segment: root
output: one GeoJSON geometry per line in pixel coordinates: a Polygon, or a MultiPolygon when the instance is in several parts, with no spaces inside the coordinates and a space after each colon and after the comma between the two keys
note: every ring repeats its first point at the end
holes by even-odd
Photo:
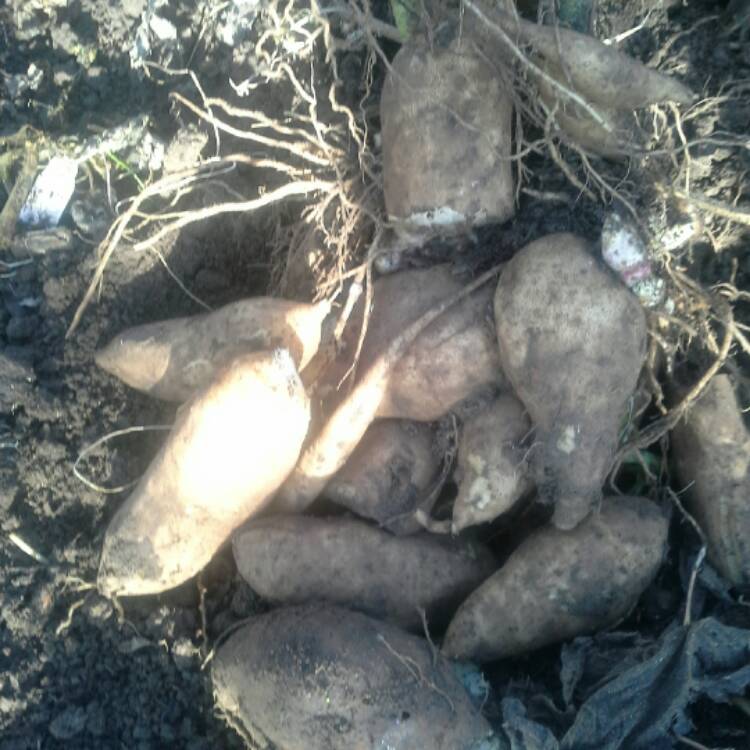
{"type": "Polygon", "coordinates": [[[11,531],[8,535],[8,539],[18,548],[38,563],[46,567],[50,565],[49,560],[30,545],[17,534],[11,531]]]}
{"type": "Polygon", "coordinates": [[[732,206],[716,201],[711,200],[692,194],[675,189],[673,192],[674,196],[685,201],[695,207],[712,214],[746,226],[750,226],[750,211],[739,210],[732,206]]]}
{"type": "Polygon", "coordinates": [[[667,493],[670,499],[680,512],[696,532],[701,542],[701,546],[694,562],[689,581],[685,608],[685,612],[683,618],[683,626],[687,627],[691,624],[692,618],[692,603],[697,576],[705,559],[707,551],[707,543],[705,535],[702,529],[692,515],[687,512],[677,494],[671,488],[667,488],[667,493]]]}
{"type": "Polygon", "coordinates": [[[111,488],[104,487],[90,480],[81,473],[79,468],[80,462],[96,449],[111,439],[117,437],[128,434],[150,431],[168,431],[172,429],[172,425],[140,425],[111,432],[99,438],[93,443],[85,447],[79,454],[72,468],[74,474],[81,482],[94,491],[104,494],[116,494],[128,490],[137,484],[138,479],[133,480],[122,485],[111,488]]]}
{"type": "Polygon", "coordinates": [[[392,29],[353,5],[323,12],[315,1],[309,10],[290,3],[271,2],[264,7],[256,52],[261,63],[257,79],[232,85],[240,96],[257,87],[273,84],[278,95],[289,97],[287,107],[293,116],[283,121],[265,111],[239,106],[205,92],[193,72],[148,65],[149,76],[189,76],[201,98],[198,105],[179,92],[171,93],[172,103],[211,126],[216,144],[215,157],[149,184],[126,205],[98,249],[98,264],[66,335],[70,336],[77,328],[84,312],[101,287],[105,269],[115,250],[126,241],[131,251],[152,251],[182,290],[199,305],[207,306],[176,277],[157,245],[164,238],[196,222],[229,213],[245,214],[304,197],[306,206],[297,212],[297,231],[285,232],[278,218],[278,248],[272,255],[272,293],[288,278],[289,264],[300,249],[295,243],[320,235],[325,251],[308,270],[312,278],[311,298],[320,299],[333,281],[340,290],[342,277],[359,257],[382,220],[377,195],[380,171],[368,145],[368,111],[363,102],[371,93],[372,76],[371,63],[365,81],[365,93],[358,112],[339,102],[337,91],[343,86],[337,70],[336,53],[347,44],[332,32],[331,17],[347,17],[365,25],[367,34],[391,35],[392,29]],[[258,170],[257,184],[261,186],[257,196],[247,198],[225,183],[222,189],[233,196],[233,200],[184,211],[177,205],[199,188],[239,165],[258,170]],[[254,154],[224,153],[221,135],[254,144],[254,154]],[[291,247],[284,239],[291,234],[291,247]]]}
{"type": "Polygon", "coordinates": [[[69,628],[72,623],[73,617],[76,611],[83,605],[86,600],[85,596],[75,601],[71,606],[70,606],[65,620],[59,624],[55,630],[55,635],[59,637],[64,632],[69,628]]]}
{"type": "Polygon", "coordinates": [[[377,638],[386,648],[406,669],[417,683],[425,686],[439,695],[444,698],[450,709],[451,713],[455,713],[455,705],[447,693],[437,686],[434,681],[427,679],[417,662],[410,657],[401,654],[394,649],[382,634],[378,634],[377,638]]]}
{"type": "MultiPolygon", "coordinates": [[[[736,340],[738,329],[735,323],[731,306],[723,299],[714,296],[713,299],[707,296],[705,302],[713,312],[718,323],[723,327],[724,333],[721,342],[715,349],[715,358],[678,404],[661,417],[650,424],[639,432],[630,440],[619,448],[612,465],[612,470],[620,466],[624,457],[633,451],[640,451],[656,443],[668,434],[690,407],[702,394],[712,379],[721,369],[728,359],[733,342],[736,340]]],[[[712,348],[713,334],[704,328],[707,348],[712,348]]],[[[700,289],[693,281],[695,288],[700,289]]]]}

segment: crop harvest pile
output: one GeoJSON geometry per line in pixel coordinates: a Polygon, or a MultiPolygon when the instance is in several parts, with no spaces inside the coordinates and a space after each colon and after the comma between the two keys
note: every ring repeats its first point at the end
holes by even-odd
{"type": "MultiPolygon", "coordinates": [[[[70,323],[69,338],[92,315],[116,254],[156,250],[164,236],[217,217],[277,210],[268,289],[211,310],[125,329],[91,355],[100,369],[150,398],[176,404],[176,418],[145,472],[112,516],[103,539],[96,588],[119,604],[197,582],[213,558],[224,556],[260,599],[262,610],[219,635],[203,644],[217,708],[251,746],[295,750],[370,748],[472,750],[581,748],[583,709],[561,737],[511,695],[490,698],[505,665],[560,647],[566,655],[622,626],[647,629],[654,584],[680,567],[672,629],[687,640],[715,621],[694,618],[695,581],[709,569],[728,607],[750,586],[750,437],[745,419],[748,296],[736,261],[711,284],[694,273],[693,252],[703,246],[719,257],[750,223],[741,193],[711,188],[712,174],[696,163],[700,155],[717,148],[746,160],[747,136],[714,129],[726,101],[747,91],[741,82],[695,81],[670,56],[671,41],[645,61],[625,51],[630,32],[604,39],[605,3],[462,0],[458,2],[325,3],[272,3],[258,19],[257,72],[233,103],[189,84],[170,94],[170,106],[211,134],[216,153],[156,177],[131,197],[96,249],[89,286],[70,323]],[[257,192],[201,204],[198,190],[234,170],[253,176],[257,192]],[[567,225],[539,231],[530,219],[561,203],[570,213],[567,225]],[[365,62],[357,97],[347,96],[342,66],[353,57],[365,62]]],[[[654,717],[610,735],[605,748],[671,747],[688,733],[684,712],[697,690],[654,717]],[[658,728],[666,744],[650,744],[658,728]]],[[[704,692],[718,701],[738,700],[750,679],[728,665],[721,691],[706,679],[704,692]]],[[[587,747],[601,747],[610,712],[630,715],[626,705],[600,705],[587,747]]],[[[630,674],[624,667],[600,682],[605,688],[630,674]]],[[[16,222],[9,198],[0,227],[16,222]]],[[[678,658],[699,658],[685,646],[678,658]]]]}

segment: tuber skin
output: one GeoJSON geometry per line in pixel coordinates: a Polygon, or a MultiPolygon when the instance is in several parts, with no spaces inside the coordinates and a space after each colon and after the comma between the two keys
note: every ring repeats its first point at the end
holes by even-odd
{"type": "Polygon", "coordinates": [[[442,458],[437,449],[432,427],[418,422],[388,419],[375,421],[368,429],[359,445],[342,469],[335,475],[325,490],[325,498],[363,517],[376,521],[380,526],[397,535],[410,534],[423,529],[413,515],[420,509],[428,513],[432,509],[424,504],[434,492],[440,473],[442,458]]]}
{"type": "Polygon", "coordinates": [[[133,387],[163,400],[182,402],[210,383],[215,373],[238,355],[281,347],[288,349],[299,369],[303,369],[318,350],[321,338],[321,326],[330,309],[330,304],[326,301],[313,305],[266,297],[257,297],[232,303],[212,312],[190,317],[177,318],[135,327],[121,333],[95,355],[96,365],[133,387]]]}
{"type": "Polygon", "coordinates": [[[384,197],[389,216],[403,233],[414,235],[462,231],[474,224],[505,221],[515,214],[514,182],[511,157],[511,140],[513,101],[510,93],[492,65],[473,51],[470,44],[458,38],[447,43],[414,38],[402,46],[393,59],[383,87],[380,108],[382,126],[384,197]]]}
{"type": "MultiPolygon", "coordinates": [[[[444,416],[460,402],[489,386],[502,388],[507,385],[501,371],[492,316],[492,287],[488,284],[457,303],[449,313],[442,315],[424,330],[405,351],[395,367],[376,414],[380,417],[432,422],[444,416]]],[[[450,295],[460,292],[462,284],[447,264],[425,269],[405,271],[378,279],[373,285],[372,304],[365,338],[357,365],[357,372],[364,373],[404,328],[450,295]]],[[[344,343],[351,356],[340,361],[326,377],[334,389],[346,374],[357,346],[363,320],[363,305],[359,304],[344,334],[344,343]]]]}
{"type": "Polygon", "coordinates": [[[571,532],[547,527],[532,534],[515,550],[502,568],[478,588],[460,607],[449,627],[442,646],[443,653],[451,658],[484,662],[517,656],[539,648],[614,625],[630,611],[656,574],[666,553],[669,519],[657,505],[644,498],[620,496],[606,499],[599,509],[571,532]]]}
{"type": "Polygon", "coordinates": [[[593,257],[585,241],[571,234],[552,234],[523,247],[504,268],[496,290],[495,315],[501,363],[519,399],[523,402],[535,427],[535,447],[531,454],[531,470],[541,500],[554,505],[553,522],[560,529],[571,529],[581,522],[601,497],[601,491],[618,445],[620,424],[645,359],[647,336],[646,316],[637,298],[593,257]]]}
{"type": "Polygon", "coordinates": [[[212,664],[212,679],[218,708],[263,734],[278,747],[287,750],[368,750],[377,748],[407,750],[499,750],[488,723],[472,705],[451,664],[433,651],[425,639],[404,633],[396,627],[338,607],[319,605],[278,609],[253,618],[219,647],[212,664]]]}
{"type": "Polygon", "coordinates": [[[672,453],[676,471],[681,486],[687,489],[685,503],[706,536],[709,559],[732,584],[740,586],[750,584],[750,436],[744,422],[729,376],[721,374],[713,378],[702,395],[672,430],[672,453]]]}
{"type": "Polygon", "coordinates": [[[499,272],[501,266],[497,266],[484,273],[461,290],[437,304],[395,336],[364,373],[350,393],[337,407],[319,433],[306,448],[292,473],[280,490],[274,506],[278,512],[302,512],[313,502],[350,457],[376,416],[386,394],[399,361],[424,330],[449,309],[485,284],[499,272]]]}
{"type": "Polygon", "coordinates": [[[310,405],[289,352],[282,350],[246,355],[233,361],[211,384],[180,410],[171,434],[128,499],[121,506],[110,523],[105,536],[98,577],[99,591],[108,596],[155,594],[179,585],[201,570],[238,525],[262,508],[295,466],[310,421],[310,405]]]}
{"type": "Polygon", "coordinates": [[[533,489],[533,483],[529,475],[527,456],[529,450],[520,444],[531,432],[531,423],[521,402],[510,394],[503,394],[492,403],[465,421],[459,442],[457,464],[458,491],[453,510],[452,532],[456,534],[467,527],[492,520],[512,509],[516,503],[533,489]]]}
{"type": "Polygon", "coordinates": [[[323,601],[349,607],[392,622],[408,630],[423,630],[422,610],[432,627],[444,625],[457,606],[498,567],[494,557],[484,546],[425,533],[400,538],[360,520],[348,518],[317,518],[301,515],[255,518],[234,533],[232,545],[239,572],[252,589],[272,603],[286,605],[323,601]]]}

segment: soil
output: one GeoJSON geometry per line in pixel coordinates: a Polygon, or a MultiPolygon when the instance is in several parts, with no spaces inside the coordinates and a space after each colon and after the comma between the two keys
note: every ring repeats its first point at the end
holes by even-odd
{"type": "MultiPolygon", "coordinates": [[[[71,338],[64,335],[96,264],[95,245],[112,218],[101,179],[90,192],[82,179],[73,205],[61,221],[72,233],[64,245],[0,275],[0,728],[0,750],[75,748],[242,748],[245,742],[217,715],[204,661],[216,636],[265,605],[238,577],[231,556],[222,551],[200,578],[168,594],[124,602],[121,611],[92,588],[104,531],[124,493],[104,494],[81,482],[72,469],[82,449],[107,433],[139,425],[169,425],[176,409],[125,388],[93,366],[92,352],[125,327],[162,318],[199,312],[153,253],[116,252],[107,270],[102,291],[71,338]]],[[[169,144],[178,134],[184,159],[195,145],[188,128],[192,120],[170,109],[168,90],[184,90],[184,81],[166,86],[137,72],[131,67],[131,53],[143,13],[152,5],[177,29],[177,38],[154,49],[151,58],[176,67],[190,62],[207,91],[228,94],[227,72],[240,81],[251,57],[250,40],[227,45],[203,30],[216,28],[219,3],[75,0],[70,3],[11,0],[0,12],[0,137],[29,125],[55,138],[67,135],[82,139],[142,115],[150,115],[153,133],[169,144]],[[43,73],[41,84],[25,88],[31,65],[43,73]]],[[[280,219],[279,211],[270,211],[252,216],[205,221],[159,247],[172,272],[196,295],[212,306],[268,290],[271,280],[271,257],[280,219]]],[[[740,6],[710,2],[674,5],[633,40],[629,50],[644,59],[670,35],[702,22],[687,46],[676,41],[681,75],[697,89],[716,91],[729,79],[750,79],[750,45],[741,43],[745,28],[733,28],[740,6]]],[[[595,240],[601,231],[602,210],[579,199],[559,171],[532,160],[532,190],[568,193],[571,204],[547,203],[523,193],[517,220],[478,232],[468,252],[472,265],[480,265],[543,234],[571,230],[595,240]]],[[[93,481],[113,488],[140,476],[165,434],[147,430],[112,439],[90,455],[79,468],[93,481]]],[[[679,534],[669,564],[628,624],[635,628],[656,628],[675,614],[681,601],[679,534]]],[[[750,276],[747,234],[733,228],[719,257],[707,246],[694,248],[693,269],[707,283],[727,278],[734,258],[738,263],[738,287],[750,276]]],[[[548,675],[558,670],[559,648],[491,670],[497,689],[519,679],[557,691],[548,675]]],[[[704,174],[705,185],[733,191],[750,165],[748,157],[714,149],[695,161],[696,174],[704,174]]],[[[742,713],[717,714],[711,705],[693,714],[698,736],[708,743],[734,741],[742,713]]],[[[742,133],[750,120],[750,98],[725,103],[720,129],[742,133]]],[[[646,5],[661,6],[661,2],[630,2],[609,15],[612,35],[630,27],[646,5]]],[[[121,173],[113,184],[123,197],[134,192],[133,180],[121,173]]],[[[363,66],[356,57],[346,60],[355,92],[363,66]]]]}

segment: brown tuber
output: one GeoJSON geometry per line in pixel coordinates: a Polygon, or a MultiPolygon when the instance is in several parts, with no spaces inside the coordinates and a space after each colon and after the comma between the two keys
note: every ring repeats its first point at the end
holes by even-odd
{"type": "Polygon", "coordinates": [[[674,462],[681,485],[687,488],[686,505],[706,536],[709,559],[730,582],[736,585],[750,585],[750,436],[743,420],[730,379],[727,375],[718,375],[712,379],[703,394],[671,432],[674,462]]]}
{"type": "Polygon", "coordinates": [[[318,350],[321,337],[321,325],[330,308],[328,301],[312,305],[273,298],[257,297],[232,303],[212,312],[190,317],[172,319],[131,328],[118,335],[104,348],[96,353],[95,360],[98,366],[124,381],[127,385],[162,399],[183,402],[211,381],[216,372],[238,355],[280,347],[289,350],[298,368],[302,370],[318,350]]]}
{"type": "Polygon", "coordinates": [[[436,448],[432,426],[405,420],[378,420],[369,428],[352,456],[326,487],[324,494],[326,498],[362,517],[374,520],[381,526],[396,534],[413,533],[422,528],[413,515],[419,509],[429,512],[431,508],[423,505],[433,493],[440,474],[441,458],[436,448]]]}
{"type": "Polygon", "coordinates": [[[457,606],[498,567],[493,555],[481,545],[458,541],[426,533],[399,538],[359,520],[344,518],[317,518],[300,515],[267,517],[250,521],[233,535],[233,549],[239,572],[251,587],[265,599],[276,604],[300,604],[321,601],[347,606],[393,622],[407,629],[420,630],[423,626],[420,610],[425,611],[429,625],[444,625],[457,606]]]}
{"type": "MultiPolygon", "coordinates": [[[[553,120],[562,132],[563,139],[589,153],[613,159],[617,159],[630,155],[637,150],[643,149],[643,135],[639,128],[635,115],[632,111],[596,106],[595,110],[599,119],[594,119],[590,113],[572,102],[570,98],[556,90],[544,77],[534,75],[534,79],[541,99],[553,120]]],[[[548,64],[545,68],[547,73],[559,82],[569,86],[562,71],[548,64]]]]}
{"type": "Polygon", "coordinates": [[[514,183],[511,157],[512,97],[494,67],[474,51],[470,42],[460,37],[444,45],[414,39],[402,46],[392,61],[383,89],[380,108],[382,125],[384,192],[387,213],[408,234],[428,234],[466,229],[474,224],[505,221],[515,213],[514,183]]]}
{"type": "MultiPolygon", "coordinates": [[[[488,284],[461,301],[423,330],[405,351],[397,363],[377,412],[377,416],[425,421],[434,421],[445,415],[460,402],[487,387],[503,387],[506,382],[501,370],[492,316],[493,286],[488,284]]],[[[405,271],[381,278],[373,284],[372,307],[367,326],[367,331],[356,372],[364,373],[404,328],[439,303],[462,289],[462,282],[446,264],[425,269],[405,271]]],[[[356,350],[363,317],[361,304],[343,336],[347,349],[352,355],[356,350]]],[[[350,363],[337,366],[329,377],[334,387],[341,379],[350,363]]]]}
{"type": "Polygon", "coordinates": [[[452,528],[454,535],[467,527],[492,520],[512,509],[520,499],[532,490],[533,484],[529,476],[527,454],[531,451],[521,446],[522,441],[531,434],[531,423],[522,404],[511,394],[504,394],[465,421],[459,442],[457,465],[458,494],[454,503],[452,528]]]}
{"type": "Polygon", "coordinates": [[[263,507],[293,469],[308,429],[310,413],[308,400],[290,355],[284,350],[246,355],[233,361],[214,382],[181,409],[171,434],[128,499],[118,510],[106,531],[98,578],[98,588],[107,595],[138,595],[158,593],[182,583],[201,570],[238,525],[263,507]]]}
{"type": "Polygon", "coordinates": [[[503,567],[476,590],[460,607],[448,629],[442,649],[451,658],[484,662],[515,656],[552,644],[614,625],[630,611],[658,571],[666,552],[668,519],[656,505],[646,499],[625,496],[606,499],[600,509],[571,531],[562,531],[549,526],[532,534],[514,551],[503,567]]]}
{"type": "Polygon", "coordinates": [[[568,88],[580,93],[586,102],[612,109],[633,110],[669,101],[685,105],[693,103],[695,96],[691,90],[676,79],[653,70],[614,47],[606,45],[593,37],[559,26],[547,26],[529,22],[511,13],[491,8],[489,4],[480,0],[465,0],[467,31],[483,41],[481,46],[488,55],[496,57],[499,51],[504,60],[513,59],[509,41],[518,49],[520,45],[527,45],[546,62],[566,72],[559,82],[568,88]]]}
{"type": "Polygon", "coordinates": [[[218,648],[211,669],[217,706],[249,728],[260,731],[265,737],[283,750],[355,750],[395,748],[402,750],[468,750],[496,747],[489,724],[472,705],[451,664],[434,652],[426,640],[403,632],[394,626],[333,606],[305,606],[277,610],[253,618],[218,648]]]}
{"type": "Polygon", "coordinates": [[[332,412],[318,434],[309,442],[293,472],[279,491],[275,505],[278,512],[301,512],[314,501],[351,456],[382,407],[397,374],[398,364],[418,338],[439,318],[447,312],[450,318],[452,312],[451,308],[468,298],[500,271],[495,266],[455,293],[447,296],[411,323],[404,321],[399,332],[390,339],[384,349],[378,352],[373,362],[364,372],[352,389],[332,412]]]}
{"type": "Polygon", "coordinates": [[[637,297],[598,263],[583,240],[571,234],[553,234],[527,245],[504,267],[495,295],[495,316],[502,366],[535,426],[535,447],[530,457],[532,473],[542,501],[554,504],[553,524],[563,529],[575,528],[601,497],[601,490],[618,445],[620,424],[645,359],[647,331],[645,315],[637,297]]]}

